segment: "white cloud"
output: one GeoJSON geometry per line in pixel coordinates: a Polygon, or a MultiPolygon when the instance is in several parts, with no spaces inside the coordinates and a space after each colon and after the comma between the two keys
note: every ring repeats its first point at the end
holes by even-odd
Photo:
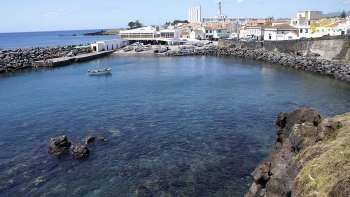
{"type": "Polygon", "coordinates": [[[350,0],[343,0],[343,2],[341,3],[346,4],[350,4],[350,0]]]}
{"type": "Polygon", "coordinates": [[[56,11],[47,12],[42,14],[42,16],[50,18],[50,17],[63,16],[68,14],[62,9],[60,9],[56,11]]]}
{"type": "Polygon", "coordinates": [[[240,3],[246,0],[235,0],[238,2],[236,3],[240,3]]]}

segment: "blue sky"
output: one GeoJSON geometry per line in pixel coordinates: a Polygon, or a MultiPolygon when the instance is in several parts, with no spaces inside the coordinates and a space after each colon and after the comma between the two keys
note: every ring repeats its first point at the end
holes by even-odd
{"type": "MultiPolygon", "coordinates": [[[[178,0],[174,1],[160,0],[30,0],[0,0],[1,4],[0,21],[0,32],[19,32],[42,31],[69,30],[126,28],[129,22],[139,20],[145,25],[161,25],[168,21],[179,20],[188,20],[188,8],[201,5],[202,11],[202,17],[209,18],[217,14],[217,1],[209,0],[178,0]]],[[[326,13],[341,11],[345,10],[348,14],[350,10],[350,0],[222,0],[222,14],[226,14],[230,18],[240,17],[247,18],[266,18],[271,15],[277,18],[289,18],[295,16],[298,11],[322,11],[326,13]]]]}

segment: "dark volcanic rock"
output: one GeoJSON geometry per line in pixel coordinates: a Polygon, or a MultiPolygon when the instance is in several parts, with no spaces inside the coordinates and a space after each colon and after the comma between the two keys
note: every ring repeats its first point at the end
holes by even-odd
{"type": "Polygon", "coordinates": [[[50,139],[49,147],[49,151],[48,152],[55,155],[62,155],[66,153],[67,153],[68,148],[69,144],[67,136],[63,135],[62,136],[56,137],[50,139]]]}
{"type": "Polygon", "coordinates": [[[147,187],[143,186],[139,186],[135,192],[134,195],[136,197],[153,197],[153,194],[152,193],[147,187]]]}
{"type": "Polygon", "coordinates": [[[100,135],[97,139],[99,140],[97,141],[102,141],[106,142],[107,140],[105,137],[101,136],[100,135]]]}
{"type": "Polygon", "coordinates": [[[71,155],[75,158],[77,159],[78,158],[84,158],[89,156],[89,149],[85,146],[83,146],[79,144],[72,146],[70,150],[71,155]]]}
{"type": "MultiPolygon", "coordinates": [[[[329,132],[325,131],[323,132],[318,132],[321,130],[325,130],[324,127],[320,128],[319,125],[325,118],[325,117],[317,113],[312,109],[301,108],[293,111],[289,114],[284,112],[279,113],[275,124],[277,136],[275,140],[275,146],[268,158],[259,164],[251,174],[254,179],[254,182],[251,187],[249,192],[244,197],[259,197],[263,196],[274,197],[288,197],[292,196],[292,184],[295,178],[298,174],[300,170],[300,166],[293,162],[297,154],[311,145],[315,144],[320,138],[319,133],[326,136],[329,132]]],[[[339,127],[336,122],[327,121],[326,124],[333,128],[339,127]]]]}
{"type": "Polygon", "coordinates": [[[85,138],[85,142],[86,144],[91,143],[93,143],[95,139],[95,137],[94,136],[90,136],[89,134],[89,136],[85,138]]]}

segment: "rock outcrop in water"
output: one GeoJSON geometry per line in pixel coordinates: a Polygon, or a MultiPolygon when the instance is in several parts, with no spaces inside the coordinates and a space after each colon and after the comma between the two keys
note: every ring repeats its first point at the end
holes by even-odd
{"type": "Polygon", "coordinates": [[[60,57],[65,57],[68,53],[72,53],[76,55],[90,53],[92,49],[86,48],[81,48],[83,49],[74,48],[78,45],[67,45],[69,46],[48,47],[44,47],[22,48],[18,49],[0,50],[0,73],[11,72],[35,66],[35,61],[60,57]]]}
{"type": "Polygon", "coordinates": [[[48,152],[55,155],[63,155],[67,153],[70,143],[69,144],[67,136],[63,135],[61,136],[55,137],[50,139],[49,147],[49,151],[48,152]]]}
{"type": "Polygon", "coordinates": [[[85,146],[83,146],[79,144],[75,145],[70,148],[70,153],[73,157],[77,159],[78,158],[84,158],[89,156],[89,154],[90,150],[85,146]]]}
{"type": "Polygon", "coordinates": [[[259,164],[251,174],[254,180],[249,192],[244,197],[280,197],[303,196],[350,196],[350,170],[348,167],[350,160],[350,113],[340,115],[333,118],[327,118],[311,109],[304,109],[297,109],[290,113],[279,113],[275,124],[277,136],[275,140],[275,145],[268,158],[259,164]]]}
{"type": "Polygon", "coordinates": [[[237,48],[225,48],[212,47],[208,48],[205,48],[193,50],[189,50],[171,51],[165,53],[165,55],[170,56],[181,56],[204,55],[231,56],[260,60],[273,63],[284,66],[300,69],[311,72],[329,76],[335,78],[350,82],[350,65],[337,61],[333,60],[321,59],[317,57],[308,55],[304,56],[290,53],[292,54],[280,53],[272,52],[260,49],[252,50],[237,48]]]}
{"type": "MultiPolygon", "coordinates": [[[[70,154],[76,159],[88,157],[90,152],[89,148],[80,144],[79,143],[72,146],[71,147],[70,146],[71,144],[68,140],[67,136],[63,135],[61,136],[55,137],[50,139],[49,148],[49,153],[55,155],[63,155],[67,153],[69,149],[70,148],[70,154]]],[[[96,137],[89,135],[84,140],[86,144],[94,143],[96,137]]],[[[104,137],[99,135],[98,140],[98,141],[105,142],[108,140],[104,137]]]]}

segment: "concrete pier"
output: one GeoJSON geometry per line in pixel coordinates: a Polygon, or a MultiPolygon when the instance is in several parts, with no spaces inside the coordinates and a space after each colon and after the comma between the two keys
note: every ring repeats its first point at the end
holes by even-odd
{"type": "Polygon", "coordinates": [[[35,65],[39,67],[53,67],[62,66],[77,62],[81,62],[99,58],[110,54],[116,51],[114,50],[108,50],[110,51],[94,52],[85,54],[69,57],[62,57],[47,59],[46,61],[44,60],[35,61],[35,65]]]}

